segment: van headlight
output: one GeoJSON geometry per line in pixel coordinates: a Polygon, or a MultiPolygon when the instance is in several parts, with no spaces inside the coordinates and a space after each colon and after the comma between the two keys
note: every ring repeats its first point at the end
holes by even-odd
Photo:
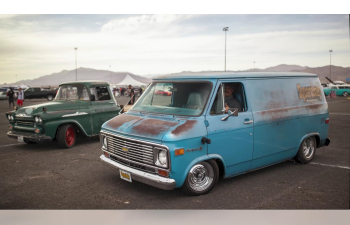
{"type": "Polygon", "coordinates": [[[104,135],[100,135],[100,140],[102,144],[102,149],[107,149],[107,137],[104,135]]]}
{"type": "Polygon", "coordinates": [[[163,150],[159,150],[156,156],[155,166],[156,165],[162,167],[168,167],[167,151],[163,150]]]}

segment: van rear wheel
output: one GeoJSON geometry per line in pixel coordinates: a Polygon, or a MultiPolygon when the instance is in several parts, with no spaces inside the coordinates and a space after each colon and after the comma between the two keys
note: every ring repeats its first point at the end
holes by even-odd
{"type": "Polygon", "coordinates": [[[299,150],[296,156],[295,155],[295,160],[300,163],[306,164],[312,161],[313,158],[316,152],[316,141],[315,137],[311,136],[313,137],[308,137],[304,139],[299,148],[299,150]]]}
{"type": "Polygon", "coordinates": [[[200,162],[194,165],[190,170],[182,187],[183,191],[187,194],[190,195],[201,195],[209,193],[213,188],[217,182],[219,177],[219,170],[218,166],[214,160],[210,160],[206,161],[200,162]]]}

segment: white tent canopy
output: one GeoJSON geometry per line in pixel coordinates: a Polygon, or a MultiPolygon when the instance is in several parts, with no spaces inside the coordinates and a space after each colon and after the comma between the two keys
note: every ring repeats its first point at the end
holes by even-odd
{"type": "Polygon", "coordinates": [[[115,85],[119,86],[123,86],[128,85],[137,86],[146,85],[148,84],[144,83],[138,81],[133,78],[128,74],[127,74],[125,78],[123,79],[125,80],[123,80],[117,84],[115,85]]]}

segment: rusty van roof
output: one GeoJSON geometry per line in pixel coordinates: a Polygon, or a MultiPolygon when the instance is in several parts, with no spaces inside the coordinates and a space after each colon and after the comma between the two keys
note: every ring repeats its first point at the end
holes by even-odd
{"type": "Polygon", "coordinates": [[[226,72],[223,71],[219,72],[185,72],[159,76],[152,79],[155,80],[159,80],[182,79],[225,79],[246,78],[260,78],[283,77],[317,77],[317,75],[316,74],[296,72],[236,72],[228,71],[226,72]]]}

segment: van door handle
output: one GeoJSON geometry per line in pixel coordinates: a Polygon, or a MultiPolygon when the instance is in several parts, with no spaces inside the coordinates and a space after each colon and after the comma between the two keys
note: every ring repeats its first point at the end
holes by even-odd
{"type": "Polygon", "coordinates": [[[253,123],[253,120],[248,120],[250,121],[244,121],[244,124],[247,124],[245,125],[253,123]]]}

